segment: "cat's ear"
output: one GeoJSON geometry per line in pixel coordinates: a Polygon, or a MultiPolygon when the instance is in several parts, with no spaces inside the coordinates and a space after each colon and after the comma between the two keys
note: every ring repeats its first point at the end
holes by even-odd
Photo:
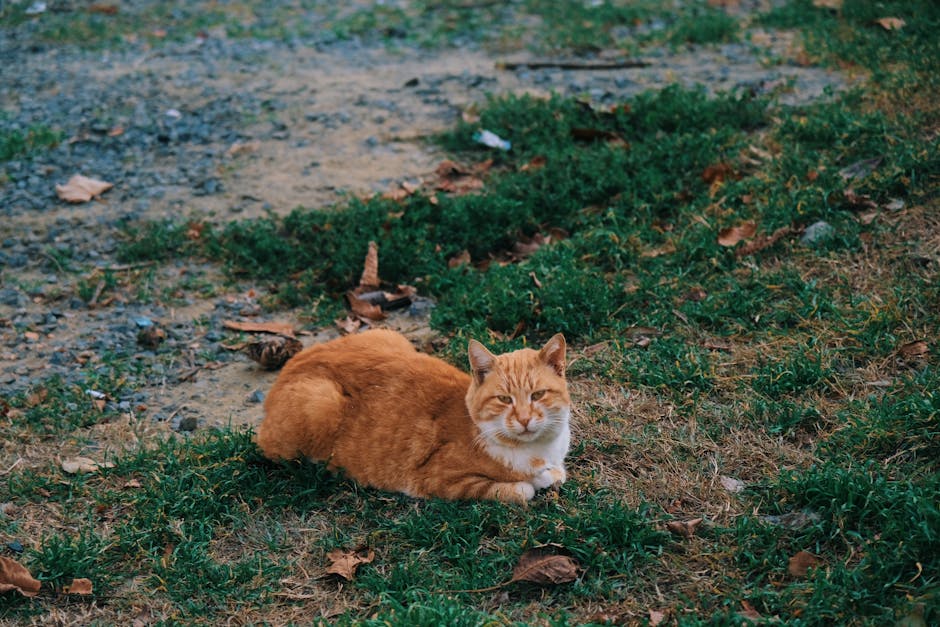
{"type": "Polygon", "coordinates": [[[492,370],[495,362],[495,356],[478,341],[471,339],[468,346],[468,354],[471,368],[474,377],[477,383],[482,383],[483,378],[492,370]]]}
{"type": "Polygon", "coordinates": [[[566,342],[563,334],[558,333],[549,340],[542,348],[539,353],[539,358],[545,363],[551,366],[559,376],[564,377],[566,366],[566,342]]]}

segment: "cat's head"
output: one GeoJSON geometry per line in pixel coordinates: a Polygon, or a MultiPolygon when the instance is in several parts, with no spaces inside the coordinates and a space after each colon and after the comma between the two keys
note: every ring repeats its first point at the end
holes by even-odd
{"type": "Polygon", "coordinates": [[[566,343],[563,334],[556,334],[540,350],[524,349],[500,355],[494,355],[479,342],[471,340],[467,349],[472,372],[472,382],[465,399],[471,416],[480,429],[482,437],[489,441],[512,447],[554,438],[567,424],[570,413],[570,402],[565,375],[566,357],[566,343]]]}

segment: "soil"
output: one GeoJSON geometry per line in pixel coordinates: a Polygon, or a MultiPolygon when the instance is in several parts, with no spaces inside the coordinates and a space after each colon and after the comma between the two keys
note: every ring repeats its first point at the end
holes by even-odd
{"type": "MultiPolygon", "coordinates": [[[[108,355],[130,355],[149,367],[131,378],[133,393],[107,400],[125,414],[126,422],[96,428],[99,447],[132,433],[259,422],[261,402],[275,375],[226,346],[244,339],[222,327],[223,320],[276,319],[302,326],[297,311],[266,315],[257,304],[264,286],[228,283],[218,270],[184,258],[160,267],[123,267],[114,257],[121,225],[128,221],[196,216],[218,222],[288,212],[298,206],[317,208],[385,191],[405,180],[417,183],[447,156],[428,138],[455,125],[463,113],[482,104],[489,93],[574,94],[604,106],[668,84],[701,85],[713,92],[742,88],[778,94],[780,107],[810,101],[849,83],[842,75],[793,63],[770,64],[767,58],[797,58],[800,50],[789,33],[750,32],[750,44],[648,50],[642,57],[649,67],[596,71],[555,68],[502,70],[497,62],[546,61],[526,53],[495,55],[482,50],[395,50],[343,41],[310,48],[291,42],[234,41],[215,31],[191,41],[105,52],[28,45],[0,32],[0,105],[13,129],[50,123],[68,138],[56,148],[0,165],[6,177],[0,201],[0,395],[24,392],[53,374],[85,386],[88,368],[106,370],[108,355]],[[56,198],[55,187],[77,173],[115,183],[99,200],[69,205],[56,198]],[[155,349],[140,345],[137,334],[151,322],[165,330],[168,338],[155,349]],[[211,297],[189,288],[170,300],[161,296],[192,278],[214,286],[211,297]],[[96,297],[87,295],[109,271],[119,282],[96,297]],[[150,298],[136,298],[142,280],[150,289],[150,298]]],[[[427,309],[394,315],[388,322],[423,344],[428,342],[427,309]]],[[[301,339],[308,344],[338,335],[330,319],[301,339]]],[[[4,450],[4,468],[17,458],[4,450]]]]}

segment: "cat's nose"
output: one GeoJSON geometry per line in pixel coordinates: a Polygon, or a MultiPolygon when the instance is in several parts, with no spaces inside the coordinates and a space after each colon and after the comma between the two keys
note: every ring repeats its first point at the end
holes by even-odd
{"type": "Polygon", "coordinates": [[[532,419],[531,415],[526,416],[518,416],[517,421],[523,426],[524,430],[528,430],[528,425],[532,419]]]}

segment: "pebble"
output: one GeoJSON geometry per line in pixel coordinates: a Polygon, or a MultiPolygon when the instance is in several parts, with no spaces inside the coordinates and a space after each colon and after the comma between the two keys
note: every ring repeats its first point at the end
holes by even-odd
{"type": "Polygon", "coordinates": [[[833,237],[836,233],[836,229],[828,223],[824,221],[818,221],[806,227],[800,241],[803,245],[811,247],[816,247],[824,243],[833,237]]]}

